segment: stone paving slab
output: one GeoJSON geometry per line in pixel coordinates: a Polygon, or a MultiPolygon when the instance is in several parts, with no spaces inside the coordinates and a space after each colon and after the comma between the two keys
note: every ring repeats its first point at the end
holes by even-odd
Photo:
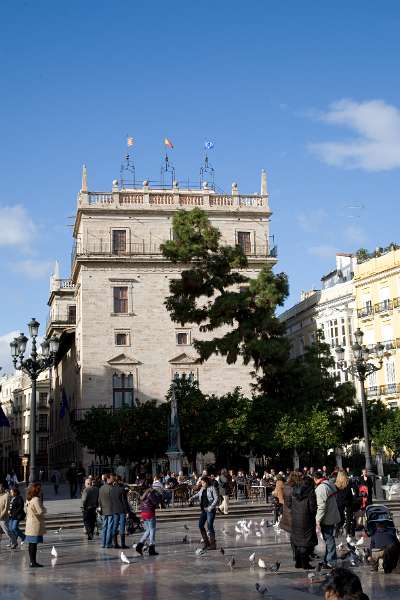
{"type": "MultiPolygon", "coordinates": [[[[132,564],[124,565],[120,559],[120,551],[101,549],[99,538],[89,543],[80,530],[59,534],[51,531],[45,538],[45,544],[39,546],[38,560],[46,566],[42,569],[29,570],[27,550],[11,551],[5,547],[4,537],[0,545],[0,562],[1,600],[98,600],[138,598],[145,600],[221,600],[225,598],[232,600],[260,600],[261,597],[255,589],[255,582],[265,583],[269,589],[268,600],[295,600],[322,598],[321,581],[311,584],[305,572],[294,569],[287,533],[277,534],[272,527],[264,529],[260,539],[253,532],[246,536],[236,534],[234,522],[217,517],[216,526],[218,547],[223,546],[225,550],[224,556],[219,550],[196,556],[195,551],[199,546],[199,534],[196,525],[188,522],[189,532],[184,529],[184,524],[161,523],[157,532],[157,549],[161,555],[157,557],[139,557],[132,548],[125,551],[132,564]],[[254,552],[269,562],[279,560],[282,564],[279,572],[274,574],[250,565],[249,555],[254,552]],[[53,544],[57,548],[58,558],[52,565],[50,552],[53,544]],[[226,565],[233,554],[237,563],[233,569],[226,565]],[[189,544],[183,544],[183,538],[187,533],[189,544]]],[[[368,565],[354,569],[362,578],[364,589],[371,599],[381,600],[400,598],[400,574],[387,575],[370,572],[368,565]]],[[[130,544],[138,542],[139,535],[127,537],[130,544]]]]}

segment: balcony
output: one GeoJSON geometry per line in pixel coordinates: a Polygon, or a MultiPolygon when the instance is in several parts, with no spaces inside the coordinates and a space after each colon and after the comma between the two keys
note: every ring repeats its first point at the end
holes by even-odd
{"type": "Polygon", "coordinates": [[[368,305],[360,309],[357,309],[357,316],[360,318],[366,318],[371,316],[374,314],[374,310],[372,306],[368,305]]]}
{"type": "MultiPolygon", "coordinates": [[[[114,247],[110,239],[100,238],[85,244],[78,242],[74,247],[71,258],[72,266],[77,259],[103,259],[105,258],[122,261],[137,256],[150,256],[158,257],[164,260],[160,246],[160,243],[151,243],[144,240],[140,242],[129,243],[125,243],[123,247],[114,247]]],[[[270,243],[259,244],[253,242],[247,247],[243,248],[245,255],[250,258],[277,258],[277,247],[273,241],[270,243]]]]}
{"type": "Polygon", "coordinates": [[[51,326],[55,328],[63,328],[68,325],[76,325],[76,309],[75,305],[70,305],[64,309],[67,309],[64,311],[60,309],[58,310],[51,310],[49,313],[46,324],[46,331],[51,326]]]}
{"type": "Polygon", "coordinates": [[[377,314],[391,311],[393,308],[393,302],[389,299],[388,299],[374,305],[374,313],[377,314]]]}
{"type": "Polygon", "coordinates": [[[400,394],[400,384],[392,383],[391,384],[381,385],[380,388],[380,394],[383,395],[395,395],[400,394]]]}

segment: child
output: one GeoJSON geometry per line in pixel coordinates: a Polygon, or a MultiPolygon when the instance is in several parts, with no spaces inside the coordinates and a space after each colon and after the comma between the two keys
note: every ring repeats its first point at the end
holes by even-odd
{"type": "Polygon", "coordinates": [[[372,567],[372,571],[378,571],[380,558],[383,560],[383,568],[385,573],[390,573],[396,568],[400,554],[400,543],[397,537],[395,529],[388,526],[387,521],[377,522],[375,530],[371,538],[370,548],[372,553],[371,559],[372,567]]]}

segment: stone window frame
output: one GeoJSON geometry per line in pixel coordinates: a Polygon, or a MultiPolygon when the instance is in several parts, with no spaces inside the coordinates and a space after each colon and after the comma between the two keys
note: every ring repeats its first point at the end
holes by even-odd
{"type": "Polygon", "coordinates": [[[131,246],[131,231],[129,227],[111,225],[109,229],[110,254],[114,256],[124,255],[128,254],[131,246]],[[126,231],[126,247],[125,252],[118,253],[113,251],[113,231],[126,231]]]}
{"type": "Polygon", "coordinates": [[[191,346],[192,344],[192,340],[191,329],[189,328],[177,328],[175,331],[175,340],[176,346],[180,347],[184,347],[191,346]],[[178,343],[178,335],[180,334],[187,334],[188,338],[188,342],[186,344],[182,344],[178,343]]]}
{"type": "Polygon", "coordinates": [[[130,347],[131,345],[131,333],[130,329],[114,329],[114,345],[117,347],[130,347]],[[125,334],[126,336],[126,343],[124,344],[117,344],[117,335],[120,334],[125,334]]]}
{"type": "Polygon", "coordinates": [[[249,253],[245,253],[246,255],[250,255],[255,252],[256,244],[256,230],[244,226],[239,228],[235,228],[235,245],[240,245],[238,240],[239,236],[238,234],[241,233],[249,233],[250,235],[250,251],[249,253]]]}
{"type": "Polygon", "coordinates": [[[133,309],[133,292],[134,284],[136,280],[120,278],[117,279],[115,278],[109,280],[110,292],[110,312],[111,316],[124,317],[134,316],[133,309]],[[128,287],[128,311],[125,313],[114,312],[114,288],[118,287],[128,287]]]}

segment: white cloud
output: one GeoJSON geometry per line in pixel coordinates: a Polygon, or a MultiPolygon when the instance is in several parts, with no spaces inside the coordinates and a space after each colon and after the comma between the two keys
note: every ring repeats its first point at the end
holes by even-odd
{"type": "Polygon", "coordinates": [[[355,225],[349,225],[344,228],[344,236],[347,242],[351,244],[358,244],[360,245],[365,243],[367,239],[367,235],[363,228],[355,225]]]}
{"type": "Polygon", "coordinates": [[[0,336],[0,366],[3,368],[0,372],[0,378],[3,374],[7,373],[11,374],[14,370],[10,353],[10,347],[9,345],[13,338],[19,335],[19,332],[13,331],[0,336]]]}
{"type": "Polygon", "coordinates": [[[13,206],[0,206],[0,246],[17,246],[24,250],[28,249],[30,244],[36,235],[37,229],[34,223],[23,207],[19,205],[13,206]]]}
{"type": "Polygon", "coordinates": [[[307,213],[302,213],[298,215],[297,220],[299,224],[302,229],[308,232],[312,232],[319,231],[321,226],[326,220],[328,215],[326,211],[322,209],[318,209],[307,213]]]}
{"type": "Polygon", "coordinates": [[[28,259],[13,263],[12,267],[14,271],[21,273],[30,279],[37,280],[45,277],[49,277],[52,271],[52,264],[49,260],[45,260],[28,259]]]}
{"type": "Polygon", "coordinates": [[[308,253],[321,259],[331,258],[333,262],[336,255],[337,250],[334,246],[321,244],[323,245],[318,245],[312,246],[308,249],[308,253]]]}
{"type": "Polygon", "coordinates": [[[352,169],[362,169],[368,171],[382,171],[400,168],[400,110],[394,106],[388,104],[381,100],[374,100],[359,102],[347,99],[343,99],[330,105],[329,110],[319,115],[319,119],[329,124],[346,127],[354,132],[355,136],[336,142],[309,143],[309,149],[327,164],[352,169]]]}

